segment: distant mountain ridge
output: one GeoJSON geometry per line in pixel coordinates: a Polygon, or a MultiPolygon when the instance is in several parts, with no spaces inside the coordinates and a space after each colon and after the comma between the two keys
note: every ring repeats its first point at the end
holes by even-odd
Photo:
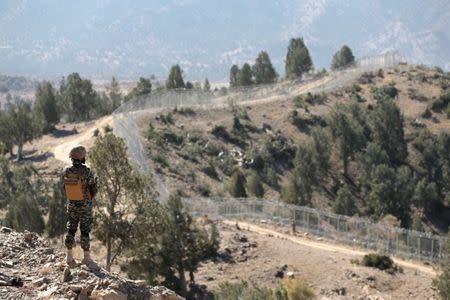
{"type": "Polygon", "coordinates": [[[289,39],[293,37],[303,36],[310,51],[316,68],[328,67],[333,53],[343,44],[349,44],[357,57],[380,53],[397,48],[409,62],[440,66],[450,70],[450,2],[445,0],[428,2],[417,0],[382,1],[332,0],[283,1],[233,0],[228,1],[172,0],[123,0],[69,1],[47,0],[36,1],[18,0],[8,0],[0,2],[0,67],[0,72],[4,74],[42,76],[58,76],[76,71],[88,76],[106,78],[114,74],[123,78],[132,78],[154,74],[158,77],[166,76],[172,63],[179,63],[185,71],[188,80],[201,80],[205,77],[215,80],[225,79],[232,64],[253,61],[260,50],[267,50],[279,73],[284,74],[283,64],[289,39]]]}

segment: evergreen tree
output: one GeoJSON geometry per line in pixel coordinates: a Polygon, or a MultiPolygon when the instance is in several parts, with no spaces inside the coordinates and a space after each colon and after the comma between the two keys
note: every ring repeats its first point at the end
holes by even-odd
{"type": "Polygon", "coordinates": [[[303,74],[310,71],[312,69],[313,65],[309,52],[302,38],[296,38],[290,40],[286,57],[285,65],[286,77],[291,78],[302,77],[303,74]]]}
{"type": "Polygon", "coordinates": [[[379,165],[384,164],[389,164],[389,159],[385,151],[377,144],[371,141],[367,146],[364,152],[358,153],[357,158],[358,164],[358,168],[360,172],[360,178],[362,185],[367,185],[370,181],[371,176],[372,178],[372,173],[375,168],[379,165]]]}
{"type": "MultiPolygon", "coordinates": [[[[121,104],[122,100],[122,94],[120,88],[119,83],[116,79],[115,76],[113,76],[110,84],[107,88],[108,96],[112,104],[112,111],[113,111],[118,108],[121,104]]],[[[151,83],[150,85],[150,91],[151,89],[151,83]]]]}
{"type": "Polygon", "coordinates": [[[49,82],[43,82],[37,86],[35,96],[35,100],[33,109],[35,115],[38,119],[43,133],[46,133],[53,129],[56,123],[58,123],[59,119],[56,100],[55,91],[51,83],[49,82]]]}
{"type": "Polygon", "coordinates": [[[189,81],[187,81],[185,85],[185,88],[188,90],[190,90],[194,88],[194,85],[189,81]]]}
{"type": "Polygon", "coordinates": [[[266,51],[261,51],[256,59],[255,63],[253,66],[253,72],[256,84],[262,84],[273,83],[276,79],[278,75],[275,70],[272,64],[268,55],[266,51]]]}
{"type": "Polygon", "coordinates": [[[311,203],[312,194],[315,187],[320,183],[319,174],[315,157],[314,150],[311,144],[298,145],[296,156],[294,160],[294,170],[291,175],[289,182],[282,192],[282,198],[285,202],[301,205],[307,205],[311,203]]]}
{"type": "Polygon", "coordinates": [[[349,216],[353,216],[356,212],[357,214],[357,209],[355,205],[354,199],[350,191],[347,186],[343,186],[345,187],[340,188],[337,194],[336,200],[333,206],[333,209],[335,213],[349,216]]]}
{"type": "MultiPolygon", "coordinates": [[[[131,248],[132,260],[128,272],[131,277],[140,277],[144,275],[149,283],[155,283],[159,276],[164,279],[163,284],[185,296],[187,295],[187,281],[184,273],[189,272],[191,283],[195,280],[194,273],[197,269],[201,261],[210,255],[215,255],[219,245],[219,235],[216,227],[212,225],[210,235],[206,229],[198,226],[196,224],[184,206],[179,196],[172,195],[164,206],[159,209],[156,209],[159,213],[157,218],[151,217],[152,221],[141,227],[134,241],[135,246],[131,248]]],[[[147,209],[141,214],[142,218],[148,218],[147,213],[152,213],[156,210],[147,209]]]]}
{"type": "Polygon", "coordinates": [[[313,141],[312,145],[315,151],[314,152],[315,162],[317,166],[318,172],[321,178],[324,179],[327,177],[327,174],[330,167],[331,145],[331,138],[328,132],[321,128],[314,128],[311,133],[313,141]]]}
{"type": "Polygon", "coordinates": [[[166,88],[169,89],[178,89],[185,88],[185,86],[183,78],[183,72],[178,64],[172,66],[167,80],[166,83],[166,88]]]}
{"type": "Polygon", "coordinates": [[[432,213],[435,206],[435,204],[439,202],[439,197],[437,187],[435,182],[429,182],[424,178],[417,183],[414,192],[413,202],[419,207],[423,208],[426,213],[432,213]]]}
{"type": "Polygon", "coordinates": [[[372,174],[372,177],[370,183],[370,191],[367,197],[369,204],[369,212],[376,220],[387,214],[391,214],[401,220],[403,226],[407,226],[410,218],[410,201],[413,195],[412,174],[408,167],[404,166],[401,167],[396,170],[384,164],[381,164],[376,167],[372,174]]]}
{"type": "Polygon", "coordinates": [[[67,81],[63,79],[60,85],[59,100],[63,112],[66,116],[68,121],[72,122],[77,121],[83,121],[90,120],[94,115],[93,107],[97,105],[98,98],[97,94],[94,90],[91,81],[87,79],[82,79],[78,73],[72,73],[67,77],[67,81]]]}
{"type": "Polygon", "coordinates": [[[140,176],[132,167],[128,159],[127,148],[123,139],[112,134],[108,133],[103,136],[99,136],[89,154],[89,158],[93,169],[96,173],[101,184],[96,199],[97,204],[95,212],[96,226],[94,233],[102,242],[107,247],[106,262],[106,268],[108,271],[114,261],[132,242],[133,237],[130,233],[138,229],[140,225],[136,221],[141,211],[145,205],[149,205],[153,202],[155,197],[150,179],[140,176]]]}
{"type": "Polygon", "coordinates": [[[136,86],[129,92],[125,98],[125,101],[128,101],[135,97],[144,96],[144,95],[148,95],[151,93],[152,89],[152,85],[151,80],[143,77],[140,77],[138,82],[136,86]]]}
{"type": "Polygon", "coordinates": [[[36,119],[33,115],[30,103],[20,99],[18,99],[15,103],[10,106],[8,112],[9,116],[9,120],[11,123],[12,131],[8,133],[13,144],[18,145],[17,156],[18,161],[22,160],[23,156],[23,145],[28,142],[41,135],[42,132],[39,127],[36,119]]]}
{"type": "Polygon", "coordinates": [[[203,89],[205,92],[209,92],[211,89],[211,87],[208,79],[206,78],[203,85],[203,89]]]}
{"type": "Polygon", "coordinates": [[[393,101],[389,100],[377,103],[371,115],[371,122],[373,141],[379,145],[387,154],[392,165],[397,165],[397,166],[404,162],[408,154],[407,145],[404,134],[404,122],[399,108],[393,101]]]}
{"type": "Polygon", "coordinates": [[[1,166],[3,177],[0,186],[0,190],[3,202],[0,207],[7,206],[7,211],[5,219],[5,225],[13,228],[19,231],[27,230],[39,233],[42,233],[44,229],[44,221],[38,203],[43,201],[44,196],[41,190],[41,181],[32,182],[33,169],[26,165],[12,169],[7,160],[3,160],[1,166]]]}
{"type": "Polygon", "coordinates": [[[442,258],[440,264],[440,274],[433,280],[432,285],[436,288],[441,299],[446,300],[450,300],[450,229],[446,241],[442,254],[442,258]]]}
{"type": "Polygon", "coordinates": [[[334,54],[331,65],[331,69],[334,70],[349,67],[355,64],[355,58],[351,50],[348,46],[344,45],[339,51],[334,54]]]}
{"type": "Polygon", "coordinates": [[[13,122],[11,118],[11,114],[6,111],[4,111],[0,110],[0,144],[9,152],[12,157],[13,155],[13,150],[14,142],[12,138],[11,137],[11,133],[15,130],[13,122]]]}
{"type": "Polygon", "coordinates": [[[257,198],[262,198],[264,194],[264,189],[261,183],[261,179],[257,173],[258,172],[253,171],[248,180],[247,185],[247,189],[250,195],[257,198]]]}
{"type": "Polygon", "coordinates": [[[247,194],[245,188],[245,182],[246,180],[244,176],[239,170],[235,170],[229,180],[228,185],[228,190],[231,196],[236,198],[247,197],[247,194]]]}
{"type": "Polygon", "coordinates": [[[245,63],[240,71],[238,75],[238,85],[241,86],[249,86],[253,84],[253,75],[252,70],[249,64],[247,63],[245,63]]]}
{"type": "Polygon", "coordinates": [[[61,181],[53,185],[53,191],[52,196],[49,200],[48,206],[49,210],[49,217],[46,226],[46,230],[48,234],[51,238],[64,234],[66,230],[67,217],[66,202],[65,194],[64,194],[61,181]]]}
{"type": "Polygon", "coordinates": [[[342,161],[343,161],[344,175],[348,177],[348,164],[350,159],[359,151],[364,147],[366,141],[364,134],[364,130],[359,123],[352,119],[345,111],[344,107],[338,105],[330,114],[330,121],[329,119],[331,134],[333,139],[339,151],[342,161]]]}
{"type": "Polygon", "coordinates": [[[240,72],[239,68],[237,65],[233,65],[230,70],[230,87],[233,88],[238,87],[239,85],[239,81],[238,77],[240,72]]]}

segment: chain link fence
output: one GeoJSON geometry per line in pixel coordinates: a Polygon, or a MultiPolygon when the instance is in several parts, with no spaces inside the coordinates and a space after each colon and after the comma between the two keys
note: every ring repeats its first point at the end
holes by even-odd
{"type": "Polygon", "coordinates": [[[263,220],[285,227],[289,229],[293,228],[332,240],[341,243],[404,258],[430,262],[436,262],[440,261],[446,240],[445,237],[374,223],[366,219],[339,215],[311,208],[287,204],[280,202],[258,199],[192,198],[183,198],[184,203],[195,216],[207,215],[210,219],[232,219],[259,222],[263,220]]]}

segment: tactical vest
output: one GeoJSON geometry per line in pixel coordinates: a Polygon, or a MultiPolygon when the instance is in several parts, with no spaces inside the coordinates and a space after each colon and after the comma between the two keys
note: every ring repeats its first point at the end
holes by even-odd
{"type": "Polygon", "coordinates": [[[64,173],[64,185],[66,194],[66,198],[70,200],[77,201],[90,200],[91,198],[90,192],[83,179],[83,175],[81,171],[76,172],[69,170],[71,169],[66,169],[64,173]]]}

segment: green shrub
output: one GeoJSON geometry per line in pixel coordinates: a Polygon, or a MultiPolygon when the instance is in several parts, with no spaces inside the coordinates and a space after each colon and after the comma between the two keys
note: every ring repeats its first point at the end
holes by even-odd
{"type": "Polygon", "coordinates": [[[432,114],[429,108],[427,107],[423,113],[421,114],[422,118],[428,119],[432,117],[432,114]]]}
{"type": "Polygon", "coordinates": [[[373,78],[375,77],[373,73],[371,72],[364,72],[358,80],[359,83],[362,84],[366,84],[373,83],[373,78]]]}
{"type": "Polygon", "coordinates": [[[107,125],[103,127],[104,133],[108,133],[113,131],[112,127],[108,125],[107,125]]]}
{"type": "Polygon", "coordinates": [[[208,162],[207,166],[206,166],[201,169],[205,174],[214,179],[218,179],[218,173],[217,173],[214,161],[211,158],[208,162]]]}
{"type": "Polygon", "coordinates": [[[436,112],[439,112],[447,108],[450,102],[450,90],[447,90],[440,95],[439,98],[432,102],[431,109],[436,112]]]}
{"type": "Polygon", "coordinates": [[[384,270],[393,269],[396,267],[394,264],[393,260],[388,256],[375,253],[369,253],[371,254],[364,255],[364,256],[360,264],[367,267],[371,267],[376,268],[380,270],[384,270]]]}
{"type": "Polygon", "coordinates": [[[215,125],[211,131],[211,135],[212,134],[218,138],[222,138],[226,140],[228,140],[230,139],[230,135],[225,127],[221,125],[215,125]]]}
{"type": "MultiPolygon", "coordinates": [[[[266,287],[260,287],[254,283],[250,283],[243,281],[239,283],[233,283],[227,282],[219,284],[219,291],[215,295],[214,299],[219,300],[289,300],[286,289],[282,287],[278,287],[274,290],[266,287]]],[[[296,300],[301,298],[293,298],[296,300]]],[[[308,297],[303,299],[309,299],[308,297]]]]}
{"type": "Polygon", "coordinates": [[[96,128],[93,133],[94,138],[95,137],[98,137],[100,133],[100,130],[97,128],[96,128]]]}
{"type": "Polygon", "coordinates": [[[391,85],[386,85],[376,88],[373,89],[372,92],[375,99],[379,101],[385,100],[387,98],[395,99],[398,96],[399,92],[397,88],[394,85],[390,84],[391,85]]]}
{"type": "Polygon", "coordinates": [[[288,279],[284,280],[284,286],[287,291],[288,299],[291,300],[311,300],[316,298],[315,295],[314,291],[309,287],[307,282],[303,280],[295,279],[288,279]]]}
{"type": "Polygon", "coordinates": [[[169,163],[167,159],[164,155],[160,153],[155,153],[157,154],[153,155],[153,160],[158,163],[162,166],[164,167],[168,167],[169,165],[169,163]]]}

